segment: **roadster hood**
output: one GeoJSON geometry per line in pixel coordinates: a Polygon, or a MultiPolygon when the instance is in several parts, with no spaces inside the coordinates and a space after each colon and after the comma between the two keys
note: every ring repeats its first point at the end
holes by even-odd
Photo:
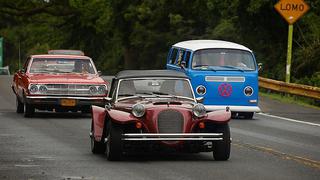
{"type": "Polygon", "coordinates": [[[30,81],[32,83],[61,83],[66,84],[70,83],[89,84],[105,84],[106,82],[101,78],[99,76],[90,74],[91,75],[81,74],[31,74],[33,75],[29,75],[30,81]]]}

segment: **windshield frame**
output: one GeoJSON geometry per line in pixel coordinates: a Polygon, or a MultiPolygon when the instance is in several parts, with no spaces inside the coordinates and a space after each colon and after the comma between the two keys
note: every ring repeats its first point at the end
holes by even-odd
{"type": "Polygon", "coordinates": [[[166,77],[142,77],[138,78],[131,78],[119,79],[118,84],[117,82],[117,87],[115,97],[115,103],[124,100],[134,98],[153,98],[151,97],[158,98],[170,98],[175,97],[173,98],[187,99],[196,103],[197,102],[195,96],[190,80],[186,78],[182,78],[166,77]],[[183,96],[165,95],[152,95],[138,96],[137,95],[133,96],[118,98],[119,89],[121,82],[121,81],[128,80],[149,80],[147,79],[152,79],[169,80],[186,80],[188,83],[191,90],[191,92],[192,98],[187,97],[183,96]]]}
{"type": "Polygon", "coordinates": [[[257,71],[257,65],[256,60],[254,54],[250,51],[241,49],[231,48],[206,48],[204,49],[199,49],[195,51],[193,51],[192,56],[190,59],[189,68],[193,70],[204,71],[240,71],[244,72],[249,71],[257,71]],[[252,61],[253,61],[254,69],[248,69],[240,68],[236,66],[233,67],[235,68],[225,68],[228,66],[207,66],[203,65],[204,67],[208,67],[206,68],[194,68],[192,64],[193,64],[194,58],[197,52],[202,51],[204,50],[218,50],[235,51],[244,52],[248,54],[250,54],[252,61]],[[209,67],[211,68],[208,68],[209,67]]]}

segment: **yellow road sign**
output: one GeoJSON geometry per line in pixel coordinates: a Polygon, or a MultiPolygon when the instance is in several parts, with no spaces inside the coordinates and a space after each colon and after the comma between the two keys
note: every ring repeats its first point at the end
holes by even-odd
{"type": "Polygon", "coordinates": [[[280,0],[274,7],[283,17],[289,24],[293,24],[296,21],[305,13],[309,10],[309,6],[302,0],[280,0]]]}

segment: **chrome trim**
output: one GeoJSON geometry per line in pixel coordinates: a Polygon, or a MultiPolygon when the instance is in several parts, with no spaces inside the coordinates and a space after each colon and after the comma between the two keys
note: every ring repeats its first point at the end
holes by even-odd
{"type": "Polygon", "coordinates": [[[239,76],[206,76],[205,79],[205,81],[210,82],[245,82],[245,77],[239,76]]]}
{"type": "Polygon", "coordinates": [[[131,141],[177,141],[184,140],[203,141],[219,140],[223,140],[223,138],[221,136],[224,134],[222,133],[161,133],[157,134],[153,133],[131,133],[127,134],[123,134],[122,136],[123,136],[122,140],[131,141]]]}
{"type": "Polygon", "coordinates": [[[66,97],[62,96],[26,96],[27,99],[72,99],[87,100],[104,100],[105,97],[76,97],[70,96],[66,97]]]}
{"type": "Polygon", "coordinates": [[[261,110],[258,106],[226,106],[220,105],[222,106],[216,105],[205,105],[207,111],[221,110],[225,110],[227,108],[225,107],[229,107],[231,111],[238,112],[261,112],[261,110]]]}

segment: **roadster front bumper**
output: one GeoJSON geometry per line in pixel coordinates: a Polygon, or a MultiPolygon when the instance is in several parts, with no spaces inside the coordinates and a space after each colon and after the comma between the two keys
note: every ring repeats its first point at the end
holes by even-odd
{"type": "Polygon", "coordinates": [[[129,141],[210,141],[223,140],[223,133],[161,133],[157,134],[153,133],[129,133],[127,134],[123,134],[122,136],[122,140],[129,141]]]}

